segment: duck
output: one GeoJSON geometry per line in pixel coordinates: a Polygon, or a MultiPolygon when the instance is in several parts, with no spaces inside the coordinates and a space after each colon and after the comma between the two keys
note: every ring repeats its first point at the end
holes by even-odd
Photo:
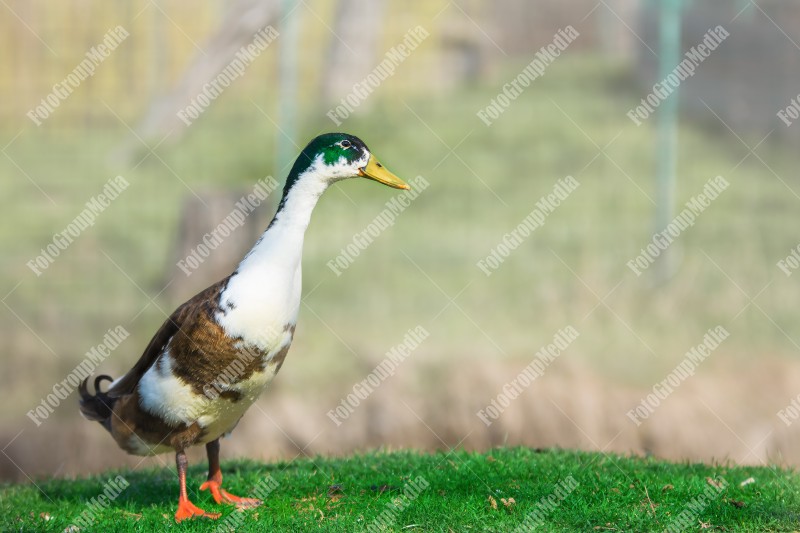
{"type": "Polygon", "coordinates": [[[204,511],[189,500],[186,487],[187,449],[196,445],[205,445],[208,461],[208,477],[199,490],[208,490],[216,504],[231,504],[243,509],[263,504],[258,498],[239,497],[224,490],[219,458],[221,438],[230,434],[244,414],[271,382],[283,364],[294,336],[301,298],[301,261],[305,233],[314,208],[324,191],[338,181],[353,178],[367,178],[396,189],[410,189],[409,185],[384,167],[360,138],[346,133],[325,133],[314,138],[300,153],[287,176],[276,214],[258,240],[230,275],[210,286],[176,308],[156,332],[133,367],[118,379],[99,374],[93,381],[94,392],[89,392],[90,375],[79,384],[79,410],[86,419],[99,422],[125,453],[142,456],[174,452],[179,484],[178,504],[175,522],[197,517],[216,519],[221,514],[204,511]],[[111,383],[102,391],[105,381],[111,383]]]}

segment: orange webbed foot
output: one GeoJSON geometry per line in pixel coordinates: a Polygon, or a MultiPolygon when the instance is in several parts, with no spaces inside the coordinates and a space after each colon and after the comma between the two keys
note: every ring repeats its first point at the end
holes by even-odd
{"type": "Polygon", "coordinates": [[[175,515],[175,521],[180,522],[186,519],[196,517],[201,517],[213,519],[216,519],[220,517],[220,513],[209,513],[197,507],[191,501],[187,500],[179,500],[178,508],[175,515]]]}
{"type": "Polygon", "coordinates": [[[262,501],[258,499],[236,496],[228,492],[221,488],[221,483],[213,480],[209,480],[201,485],[200,490],[210,490],[212,496],[216,503],[228,503],[235,504],[237,508],[253,508],[261,505],[262,501]]]}

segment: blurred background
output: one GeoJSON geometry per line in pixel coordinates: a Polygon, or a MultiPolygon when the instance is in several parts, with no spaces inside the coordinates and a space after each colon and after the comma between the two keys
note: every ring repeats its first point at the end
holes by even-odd
{"type": "Polygon", "coordinates": [[[416,1],[376,0],[295,0],[63,2],[4,0],[0,6],[0,250],[0,362],[0,478],[14,480],[98,471],[112,466],[173,465],[169,456],[146,459],[125,456],[99,425],[80,418],[74,390],[37,424],[28,416],[112,329],[121,326],[130,334],[95,371],[119,376],[131,367],[167,314],[189,297],[230,272],[269,222],[280,195],[276,191],[189,276],[177,266],[259,181],[273,175],[281,184],[294,157],[309,139],[326,130],[359,135],[393,172],[411,182],[421,175],[430,185],[338,275],[327,264],[377,217],[397,192],[359,179],[337,184],[321,199],[307,234],[304,259],[304,296],[295,342],[279,376],[222,447],[224,457],[283,458],[317,454],[345,454],[370,448],[475,449],[518,444],[655,455],[669,459],[800,465],[800,428],[788,414],[800,391],[797,264],[799,195],[796,152],[800,125],[790,125],[800,85],[800,6],[788,0],[576,0],[416,1]],[[626,265],[717,175],[730,184],[641,276],[626,265]],[[327,416],[410,330],[420,326],[430,334],[339,427],[327,416]],[[651,115],[637,124],[628,115],[713,27],[729,34],[651,115]],[[721,326],[731,334],[637,425],[628,415],[710,330],[721,326]],[[487,426],[478,416],[561,330],[572,325],[580,335],[487,426]],[[567,175],[581,184],[488,274],[478,266],[567,175]],[[130,185],[37,274],[28,266],[117,175],[130,185]],[[268,26],[279,34],[188,125],[177,116],[268,26]],[[67,79],[108,33],[125,36],[74,88],[67,79]],[[538,54],[566,32],[575,36],[556,57],[538,54]],[[388,56],[393,72],[373,85],[369,76],[388,56]],[[521,75],[526,83],[510,100],[502,88],[521,75]],[[495,99],[497,116],[486,122],[479,115],[495,99]],[[347,95],[358,104],[331,119],[347,95]],[[400,57],[395,48],[411,35],[414,46],[400,57]],[[367,94],[350,95],[362,81],[371,87],[367,94]],[[62,81],[72,90],[51,96],[62,81]]]}

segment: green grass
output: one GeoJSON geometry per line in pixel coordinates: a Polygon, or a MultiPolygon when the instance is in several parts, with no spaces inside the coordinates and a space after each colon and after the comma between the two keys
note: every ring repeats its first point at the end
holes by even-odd
{"type": "MultiPolygon", "coordinates": [[[[700,505],[687,530],[700,530],[701,522],[714,530],[759,531],[795,529],[800,518],[800,478],[793,472],[764,467],[711,466],[700,464],[672,464],[648,458],[633,458],[575,451],[518,449],[496,449],[486,454],[462,452],[423,454],[409,451],[368,453],[347,458],[306,458],[274,464],[234,461],[224,464],[225,486],[233,493],[246,494],[269,475],[278,483],[263,507],[240,514],[236,531],[362,531],[393,504],[402,503],[402,488],[411,480],[420,480],[421,493],[409,500],[386,531],[512,531],[534,511],[541,508],[546,522],[533,529],[544,531],[663,531],[690,506],[691,501],[704,493],[711,496],[700,505]],[[542,499],[554,494],[558,483],[572,478],[574,490],[560,491],[566,496],[552,508],[541,507],[542,499]]],[[[56,479],[42,482],[38,489],[31,485],[7,485],[0,488],[0,528],[4,531],[62,531],[86,509],[86,502],[98,494],[107,480],[121,474],[131,485],[106,509],[100,511],[90,531],[211,531],[213,525],[205,519],[173,524],[178,484],[173,469],[154,470],[120,471],[78,480],[56,479]]],[[[195,465],[189,472],[190,499],[208,511],[223,510],[222,522],[238,512],[212,503],[207,493],[197,494],[197,488],[204,479],[204,465],[195,465]]]]}

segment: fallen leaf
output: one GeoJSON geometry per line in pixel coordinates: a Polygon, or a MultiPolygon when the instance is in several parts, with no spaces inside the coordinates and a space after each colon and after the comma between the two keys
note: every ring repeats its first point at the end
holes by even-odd
{"type": "Polygon", "coordinates": [[[661,488],[662,492],[665,492],[669,490],[673,490],[674,488],[675,487],[671,484],[668,484],[661,488]]]}
{"type": "Polygon", "coordinates": [[[707,477],[706,480],[707,483],[717,489],[722,489],[723,485],[718,481],[711,478],[712,477],[707,477]]]}
{"type": "Polygon", "coordinates": [[[490,495],[488,496],[488,500],[489,502],[491,507],[496,510],[498,507],[497,503],[494,497],[490,495]]]}
{"type": "Polygon", "coordinates": [[[505,507],[509,510],[513,508],[516,503],[515,499],[514,498],[510,498],[506,499],[507,498],[501,498],[501,501],[505,507]]]}
{"type": "Polygon", "coordinates": [[[341,484],[335,484],[330,486],[328,490],[327,495],[331,500],[336,501],[344,497],[343,488],[341,484]]]}
{"type": "Polygon", "coordinates": [[[745,506],[745,502],[743,501],[741,501],[729,499],[728,502],[734,506],[738,508],[741,508],[745,506]]]}
{"type": "Polygon", "coordinates": [[[755,483],[755,479],[752,477],[750,477],[740,483],[740,487],[743,487],[752,483],[755,483]]]}

